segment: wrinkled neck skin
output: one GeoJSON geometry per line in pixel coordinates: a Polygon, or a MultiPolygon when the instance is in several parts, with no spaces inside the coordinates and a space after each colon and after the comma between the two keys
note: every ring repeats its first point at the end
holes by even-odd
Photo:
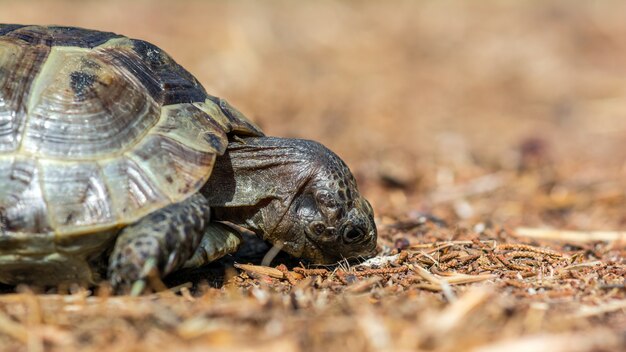
{"type": "Polygon", "coordinates": [[[319,143],[305,140],[264,137],[251,137],[230,142],[226,153],[218,158],[210,179],[202,190],[214,209],[214,220],[230,222],[249,230],[294,256],[322,264],[336,262],[343,259],[364,258],[374,255],[376,247],[376,230],[371,206],[359,193],[353,176],[343,161],[337,156],[319,143]]]}

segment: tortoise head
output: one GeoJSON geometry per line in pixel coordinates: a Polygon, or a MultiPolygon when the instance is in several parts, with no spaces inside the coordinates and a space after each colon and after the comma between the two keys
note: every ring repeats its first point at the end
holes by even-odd
{"type": "Polygon", "coordinates": [[[274,234],[280,240],[285,235],[301,233],[304,238],[297,241],[287,241],[283,247],[285,251],[295,253],[302,257],[317,263],[332,263],[344,259],[369,257],[375,254],[377,234],[371,205],[359,192],[353,175],[342,160],[325,147],[318,145],[315,152],[308,180],[294,196],[284,217],[279,223],[274,234]],[[286,248],[290,245],[294,248],[286,248]]]}
{"type": "Polygon", "coordinates": [[[203,191],[215,209],[214,214],[218,220],[229,221],[254,231],[257,235],[279,247],[291,255],[321,264],[334,263],[343,259],[367,258],[375,255],[377,235],[371,204],[359,193],[354,177],[344,162],[334,153],[319,143],[307,140],[258,137],[230,143],[226,154],[218,159],[213,173],[203,191]]]}

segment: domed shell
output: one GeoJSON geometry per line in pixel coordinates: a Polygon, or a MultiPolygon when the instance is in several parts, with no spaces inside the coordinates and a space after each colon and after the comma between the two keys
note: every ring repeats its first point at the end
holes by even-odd
{"type": "Polygon", "coordinates": [[[225,101],[207,94],[197,80],[160,49],[144,41],[131,39],[116,34],[69,27],[0,25],[0,226],[0,250],[7,240],[14,241],[21,237],[45,236],[59,243],[77,235],[100,232],[128,224],[165,205],[183,200],[198,190],[208,180],[216,156],[225,152],[228,134],[262,135],[261,131],[225,101]]]}

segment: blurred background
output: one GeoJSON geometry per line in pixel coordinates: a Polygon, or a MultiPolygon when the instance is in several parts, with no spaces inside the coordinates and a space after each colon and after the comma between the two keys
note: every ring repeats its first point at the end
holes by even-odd
{"type": "Polygon", "coordinates": [[[209,93],[225,98],[261,126],[270,135],[319,140],[343,157],[355,172],[361,188],[376,208],[379,223],[428,213],[463,224],[545,225],[582,229],[617,229],[626,226],[625,208],[626,68],[626,3],[617,1],[384,1],[203,1],[199,0],[159,1],[0,1],[0,22],[69,25],[115,32],[149,41],[164,49],[203,83],[209,93]]]}

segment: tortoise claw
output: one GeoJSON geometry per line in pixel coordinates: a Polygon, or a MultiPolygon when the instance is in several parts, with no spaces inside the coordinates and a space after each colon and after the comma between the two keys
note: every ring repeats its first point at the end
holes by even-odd
{"type": "Polygon", "coordinates": [[[147,285],[147,278],[153,275],[157,272],[156,260],[153,258],[149,258],[145,263],[141,274],[141,278],[135,281],[132,285],[130,291],[130,296],[137,296],[141,295],[144,291],[147,285]]]}

